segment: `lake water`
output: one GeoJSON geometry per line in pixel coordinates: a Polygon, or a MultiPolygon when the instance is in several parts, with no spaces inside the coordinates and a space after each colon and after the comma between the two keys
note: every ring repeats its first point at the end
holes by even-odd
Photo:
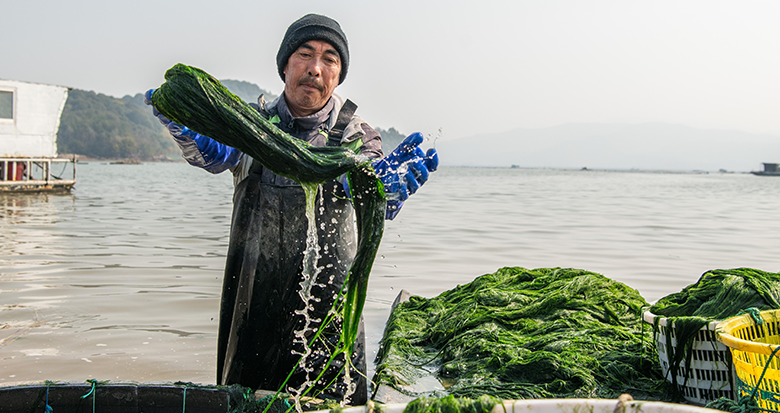
{"type": "MultiPolygon", "coordinates": [[[[0,383],[52,380],[188,381],[214,384],[218,311],[231,211],[232,181],[228,174],[215,176],[181,163],[117,165],[93,162],[79,165],[77,186],[70,195],[0,195],[0,383]]],[[[392,301],[402,288],[428,298],[504,266],[578,268],[597,272],[637,289],[650,302],[695,282],[702,273],[710,269],[744,267],[780,272],[780,178],[758,177],[747,174],[578,171],[532,169],[442,168],[405,206],[395,221],[388,222],[371,277],[365,313],[370,359],[376,351],[392,301]]]]}

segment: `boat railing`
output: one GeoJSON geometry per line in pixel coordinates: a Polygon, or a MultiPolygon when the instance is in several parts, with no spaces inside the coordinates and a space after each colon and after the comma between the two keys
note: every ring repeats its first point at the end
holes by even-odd
{"type": "Polygon", "coordinates": [[[72,158],[26,157],[0,157],[0,190],[33,190],[62,189],[69,190],[76,182],[76,156],[72,158]]]}

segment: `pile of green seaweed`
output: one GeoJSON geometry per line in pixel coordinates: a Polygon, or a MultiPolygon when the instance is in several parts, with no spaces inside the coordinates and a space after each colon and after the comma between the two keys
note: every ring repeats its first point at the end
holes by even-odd
{"type": "Polygon", "coordinates": [[[488,413],[492,411],[495,406],[502,403],[502,400],[491,396],[484,395],[474,399],[468,398],[459,398],[451,395],[439,398],[437,397],[420,397],[407,404],[403,413],[488,413]]]}
{"type": "Polygon", "coordinates": [[[538,398],[617,398],[624,392],[645,400],[670,400],[669,384],[663,379],[653,345],[651,329],[643,329],[641,310],[649,305],[637,291],[599,274],[582,270],[557,268],[533,269],[506,267],[430,299],[414,296],[394,309],[388,321],[377,358],[378,364],[374,382],[378,386],[387,385],[411,397],[448,395],[473,398],[486,395],[507,399],[538,398]],[[445,386],[438,389],[419,389],[414,384],[432,376],[445,386]]]}

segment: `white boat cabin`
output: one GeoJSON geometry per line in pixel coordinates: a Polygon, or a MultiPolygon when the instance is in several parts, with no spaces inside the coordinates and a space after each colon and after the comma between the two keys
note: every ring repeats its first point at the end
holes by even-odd
{"type": "Polygon", "coordinates": [[[26,191],[69,190],[75,182],[75,160],[57,159],[57,133],[59,128],[61,115],[67,99],[69,87],[0,79],[0,191],[26,191]],[[67,179],[52,174],[52,163],[73,162],[73,171],[67,179]]]}

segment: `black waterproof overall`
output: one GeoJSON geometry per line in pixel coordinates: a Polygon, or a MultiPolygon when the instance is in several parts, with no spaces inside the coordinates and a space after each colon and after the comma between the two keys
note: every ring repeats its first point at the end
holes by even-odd
{"type": "MultiPolygon", "coordinates": [[[[217,382],[224,385],[237,383],[255,389],[277,390],[295,367],[295,372],[282,390],[297,389],[306,379],[306,372],[297,366],[304,349],[300,344],[294,344],[294,332],[303,329],[304,318],[294,312],[305,307],[299,295],[308,222],[305,213],[305,195],[300,185],[291,179],[274,174],[254,161],[249,176],[236,186],[233,199],[234,207],[221,304],[218,350],[217,382]]],[[[331,181],[322,185],[315,204],[317,233],[321,256],[316,265],[321,269],[311,295],[321,301],[310,301],[314,309],[308,312],[311,319],[324,320],[343,284],[357,250],[357,239],[353,207],[338,182],[331,181]]],[[[362,321],[353,356],[353,364],[361,373],[351,370],[350,375],[358,390],[350,398],[351,404],[364,404],[367,399],[364,332],[362,321]]],[[[311,348],[316,353],[322,349],[329,356],[342,331],[339,319],[327,328],[325,339],[316,341],[311,348]]],[[[344,356],[340,355],[314,387],[320,391],[338,375],[344,364],[344,356]]],[[[319,396],[342,399],[347,387],[340,378],[319,396]]],[[[305,363],[315,369],[309,376],[314,380],[327,360],[327,356],[310,355],[305,363]]],[[[317,330],[320,323],[315,322],[311,325],[317,330]]]]}

